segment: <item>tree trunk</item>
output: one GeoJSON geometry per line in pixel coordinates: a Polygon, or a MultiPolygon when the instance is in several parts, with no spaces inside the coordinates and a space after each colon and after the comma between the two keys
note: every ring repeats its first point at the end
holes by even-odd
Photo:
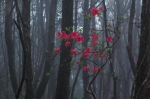
{"type": "Polygon", "coordinates": [[[44,70],[42,78],[37,90],[36,95],[36,99],[41,99],[44,94],[47,84],[48,84],[49,76],[46,76],[47,73],[50,73],[50,69],[52,64],[51,64],[53,60],[52,57],[53,59],[52,55],[53,56],[52,54],[54,46],[55,30],[55,19],[57,4],[57,0],[51,0],[51,4],[49,13],[50,13],[49,23],[49,27],[48,36],[47,50],[45,54],[46,56],[44,70]]]}
{"type": "Polygon", "coordinates": [[[13,91],[15,92],[13,93],[17,93],[18,88],[18,84],[16,74],[15,67],[15,63],[14,56],[15,58],[14,54],[15,56],[14,47],[13,40],[12,25],[12,7],[13,1],[11,0],[6,0],[6,4],[5,17],[5,37],[7,49],[8,58],[8,62],[10,77],[13,91]]]}
{"type": "Polygon", "coordinates": [[[23,28],[23,32],[25,45],[26,54],[25,69],[25,75],[26,73],[25,77],[26,87],[25,95],[25,99],[33,99],[35,98],[34,93],[32,82],[33,80],[32,66],[31,55],[31,39],[30,35],[31,37],[30,32],[30,2],[32,1],[28,0],[23,0],[22,9],[22,18],[24,22],[23,28]]]}
{"type": "MultiPolygon", "coordinates": [[[[72,59],[70,51],[72,46],[72,40],[71,43],[68,47],[65,47],[65,41],[63,41],[65,40],[61,41],[61,45],[60,62],[58,72],[57,83],[56,94],[55,99],[69,99],[70,84],[69,80],[70,82],[70,72],[71,68],[70,63],[72,59]]],[[[73,0],[63,0],[62,3],[62,30],[65,31],[66,27],[68,28],[72,28],[73,24],[73,0]]],[[[68,34],[69,34],[68,30],[67,33],[68,34]]]]}
{"type": "Polygon", "coordinates": [[[140,44],[139,54],[138,58],[137,67],[137,71],[136,75],[137,75],[135,79],[136,80],[135,84],[134,99],[149,99],[148,97],[150,96],[145,94],[147,93],[144,91],[149,90],[149,88],[147,89],[144,88],[145,84],[145,83],[143,84],[144,81],[146,81],[146,77],[150,75],[147,75],[148,59],[147,60],[148,48],[149,40],[148,40],[150,29],[149,31],[150,27],[150,23],[149,19],[150,15],[150,1],[148,0],[143,0],[142,5],[141,23],[141,29],[140,44]]]}

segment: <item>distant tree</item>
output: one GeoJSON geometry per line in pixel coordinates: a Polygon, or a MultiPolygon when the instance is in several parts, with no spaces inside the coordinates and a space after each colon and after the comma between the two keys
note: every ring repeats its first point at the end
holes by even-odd
{"type": "Polygon", "coordinates": [[[36,99],[41,99],[44,94],[46,88],[49,80],[49,75],[47,77],[46,74],[49,74],[51,75],[50,69],[51,69],[53,58],[52,60],[53,56],[52,58],[53,54],[54,43],[55,33],[55,20],[56,12],[57,4],[57,0],[51,0],[51,3],[49,13],[50,14],[49,17],[49,22],[48,35],[48,39],[47,48],[45,54],[46,56],[44,70],[43,75],[38,87],[36,94],[36,99]]]}

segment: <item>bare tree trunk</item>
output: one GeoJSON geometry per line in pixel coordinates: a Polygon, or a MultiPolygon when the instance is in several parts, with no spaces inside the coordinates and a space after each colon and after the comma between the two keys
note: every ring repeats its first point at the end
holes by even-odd
{"type": "Polygon", "coordinates": [[[148,51],[149,40],[150,28],[150,23],[149,19],[150,15],[150,1],[148,0],[143,0],[142,5],[141,23],[141,30],[140,43],[140,47],[138,59],[137,66],[137,71],[136,75],[138,76],[135,77],[136,81],[135,84],[134,99],[149,99],[149,95],[148,94],[147,96],[145,91],[150,89],[148,88],[149,89],[145,89],[145,83],[143,82],[147,82],[146,79],[146,78],[150,76],[148,75],[147,74],[148,62],[146,61],[148,61],[147,57],[148,51]]]}
{"type": "Polygon", "coordinates": [[[6,4],[5,17],[5,37],[7,49],[8,58],[8,62],[10,77],[13,91],[15,92],[13,93],[17,93],[18,88],[18,84],[16,75],[14,57],[15,57],[14,54],[15,56],[14,47],[13,41],[12,26],[12,7],[13,1],[11,0],[6,0],[6,4]]]}
{"type": "Polygon", "coordinates": [[[51,0],[50,13],[49,24],[48,39],[47,51],[45,53],[46,56],[44,70],[43,75],[37,90],[36,95],[36,99],[41,99],[44,94],[47,84],[48,84],[49,76],[44,76],[48,73],[50,73],[50,69],[52,64],[53,59],[52,58],[53,55],[52,54],[54,46],[55,30],[55,19],[57,4],[57,0],[51,0]]]}
{"type": "Polygon", "coordinates": [[[30,2],[32,1],[28,0],[23,0],[22,9],[22,18],[25,24],[23,26],[23,32],[25,45],[26,49],[25,48],[26,52],[26,56],[25,67],[25,76],[26,88],[25,95],[25,99],[35,99],[33,85],[32,86],[33,77],[32,68],[31,53],[31,39],[30,35],[31,37],[30,32],[30,2]]]}

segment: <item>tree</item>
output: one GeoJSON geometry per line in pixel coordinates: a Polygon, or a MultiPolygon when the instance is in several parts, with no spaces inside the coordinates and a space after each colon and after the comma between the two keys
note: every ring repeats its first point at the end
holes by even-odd
{"type": "Polygon", "coordinates": [[[148,88],[146,88],[146,84],[149,79],[149,75],[147,75],[148,69],[149,64],[148,63],[147,61],[149,61],[148,58],[147,53],[148,55],[149,46],[148,48],[149,44],[149,40],[150,28],[149,29],[150,25],[150,19],[149,21],[150,13],[150,1],[148,0],[143,0],[142,3],[142,7],[141,22],[141,29],[140,42],[140,46],[138,59],[136,73],[135,82],[135,86],[134,97],[132,98],[137,99],[149,99],[149,94],[145,93],[150,89],[148,88]]]}
{"type": "Polygon", "coordinates": [[[36,98],[34,96],[34,91],[32,83],[33,79],[32,67],[31,54],[31,41],[30,26],[30,2],[32,1],[28,0],[23,0],[22,5],[22,18],[24,22],[23,27],[23,32],[25,45],[26,49],[25,48],[26,52],[26,56],[25,67],[25,76],[26,88],[25,95],[25,99],[32,99],[36,98]]]}
{"type": "Polygon", "coordinates": [[[52,55],[53,56],[54,41],[55,35],[55,19],[57,4],[57,0],[51,0],[51,2],[49,14],[50,14],[49,17],[49,23],[48,38],[47,49],[45,54],[46,56],[44,70],[42,78],[37,90],[36,95],[36,99],[41,99],[44,94],[49,78],[49,76],[46,76],[47,73],[51,75],[50,70],[52,63],[53,59],[52,55]]]}
{"type": "Polygon", "coordinates": [[[13,1],[11,0],[6,0],[6,4],[5,19],[5,37],[7,49],[8,58],[8,62],[10,77],[12,85],[12,86],[14,93],[17,93],[18,85],[16,74],[15,67],[15,61],[14,56],[15,58],[14,54],[15,56],[14,48],[13,39],[12,24],[13,20],[12,22],[12,7],[13,1]]]}
{"type": "MultiPolygon", "coordinates": [[[[72,46],[72,40],[71,42],[70,40],[71,44],[67,47],[65,47],[65,40],[62,40],[61,43],[61,48],[60,46],[61,51],[60,56],[60,60],[58,72],[57,83],[57,85],[55,99],[69,99],[70,83],[69,85],[70,76],[70,72],[71,68],[70,63],[72,59],[70,51],[72,46]]],[[[70,28],[70,31],[72,31],[73,23],[73,0],[63,0],[62,3],[62,24],[61,28],[62,26],[62,31],[66,31],[66,28],[70,28]]],[[[67,34],[69,34],[69,31],[67,31],[67,34]]]]}

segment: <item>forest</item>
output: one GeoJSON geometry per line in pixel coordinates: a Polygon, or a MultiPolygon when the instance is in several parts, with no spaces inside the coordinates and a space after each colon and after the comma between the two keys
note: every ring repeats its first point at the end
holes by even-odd
{"type": "Polygon", "coordinates": [[[150,99],[150,34],[150,0],[0,0],[0,75],[0,99],[150,99]]]}

